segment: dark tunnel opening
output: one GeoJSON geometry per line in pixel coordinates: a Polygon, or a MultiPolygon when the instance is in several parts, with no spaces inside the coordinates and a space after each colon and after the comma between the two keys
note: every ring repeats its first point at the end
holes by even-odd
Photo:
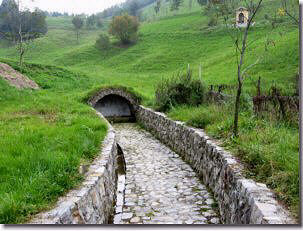
{"type": "Polygon", "coordinates": [[[98,111],[108,120],[112,122],[134,122],[136,121],[134,109],[133,105],[125,98],[118,95],[111,94],[104,97],[97,102],[94,108],[98,111]]]}

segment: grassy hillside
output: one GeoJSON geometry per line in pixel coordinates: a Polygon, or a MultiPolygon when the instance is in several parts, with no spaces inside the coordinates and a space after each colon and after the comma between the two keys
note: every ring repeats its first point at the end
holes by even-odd
{"type": "MultiPolygon", "coordinates": [[[[31,214],[45,208],[66,190],[77,184],[76,169],[82,158],[89,159],[95,155],[98,145],[106,130],[104,124],[81,101],[81,97],[99,85],[122,85],[132,87],[144,97],[143,105],[154,106],[155,87],[160,80],[185,70],[189,63],[196,79],[200,63],[203,68],[203,81],[207,84],[236,84],[236,59],[233,45],[225,27],[220,24],[214,27],[208,27],[208,18],[202,14],[202,8],[195,3],[190,11],[185,0],[184,5],[176,15],[163,8],[159,16],[153,17],[152,6],[146,7],[143,13],[149,18],[149,22],[142,23],[137,43],[128,47],[121,47],[113,37],[112,46],[108,51],[99,51],[94,44],[100,31],[82,30],[80,44],[77,44],[70,17],[48,18],[49,31],[45,37],[35,40],[25,58],[30,64],[22,71],[37,82],[44,89],[36,92],[18,91],[10,87],[4,82],[0,80],[0,105],[3,109],[0,114],[2,128],[0,132],[0,137],[5,135],[6,139],[0,139],[0,152],[5,164],[14,159],[14,164],[10,169],[1,163],[5,177],[11,181],[1,181],[0,195],[5,195],[0,203],[0,216],[2,223],[23,221],[31,214]],[[31,185],[39,186],[40,182],[49,186],[45,191],[37,193],[36,198],[31,196],[37,188],[30,192],[31,185]],[[16,171],[23,162],[27,163],[23,169],[16,171]],[[15,178],[20,179],[16,188],[13,184],[15,178]],[[56,158],[60,159],[62,164],[58,168],[56,158]],[[38,158],[42,150],[44,160],[38,158]],[[56,177],[52,174],[57,171],[61,173],[56,177]],[[23,135],[16,139],[16,133],[23,135]]],[[[214,137],[222,140],[225,147],[232,150],[247,166],[247,175],[265,183],[277,192],[280,200],[290,208],[294,214],[298,214],[299,194],[298,124],[289,124],[269,118],[259,119],[254,116],[249,104],[240,113],[240,139],[231,138],[232,114],[232,105],[219,106],[207,105],[196,107],[187,105],[175,108],[168,113],[170,117],[185,121],[190,125],[203,128],[214,137]]],[[[264,1],[264,6],[256,20],[256,24],[249,34],[249,47],[245,61],[247,66],[260,58],[260,63],[251,70],[245,84],[244,96],[254,95],[257,78],[262,76],[262,92],[268,91],[273,84],[288,94],[293,94],[295,86],[295,76],[298,71],[299,52],[298,47],[298,28],[289,21],[285,16],[275,29],[264,19],[264,15],[275,11],[279,6],[275,0],[264,1]],[[273,41],[266,51],[265,45],[269,40],[273,41]]],[[[1,44],[0,58],[16,59],[16,48],[1,44]]]]}
{"type": "MultiPolygon", "coordinates": [[[[43,89],[38,91],[24,90],[18,90],[8,85],[4,80],[0,79],[0,160],[0,224],[25,222],[32,215],[52,205],[58,197],[77,185],[82,179],[78,172],[79,164],[90,162],[99,151],[100,143],[108,130],[106,126],[87,105],[81,103],[82,92],[91,87],[92,83],[87,76],[71,72],[55,67],[36,65],[25,65],[24,73],[39,84],[43,89]]],[[[15,62],[7,62],[16,68],[15,62]]]]}
{"type": "MultiPolygon", "coordinates": [[[[36,41],[27,55],[26,60],[39,63],[56,65],[87,73],[95,78],[97,82],[116,83],[125,83],[141,91],[151,100],[154,95],[154,85],[158,80],[184,70],[189,63],[196,73],[201,62],[203,69],[203,78],[206,83],[216,84],[223,83],[236,83],[236,62],[234,48],[230,37],[223,26],[207,28],[208,17],[202,15],[200,11],[169,17],[149,23],[145,23],[141,26],[139,40],[136,45],[125,48],[115,46],[107,52],[100,52],[94,45],[98,31],[83,31],[80,44],[76,44],[76,38],[71,26],[71,18],[53,18],[49,19],[50,30],[47,36],[36,41]],[[142,83],[137,82],[138,77],[142,83]]],[[[247,88],[254,90],[254,84],[260,75],[263,80],[263,87],[266,89],[274,83],[288,91],[293,87],[294,77],[298,70],[298,29],[293,25],[287,22],[281,23],[277,29],[272,29],[270,25],[264,23],[262,16],[251,32],[249,39],[252,43],[246,60],[247,64],[253,63],[257,58],[261,57],[260,64],[253,69],[247,82],[247,88]],[[273,40],[275,45],[270,47],[266,53],[263,48],[268,39],[273,40]]],[[[0,56],[14,58],[16,54],[15,48],[1,49],[0,56]]],[[[268,1],[269,6],[274,1],[268,1]]]]}

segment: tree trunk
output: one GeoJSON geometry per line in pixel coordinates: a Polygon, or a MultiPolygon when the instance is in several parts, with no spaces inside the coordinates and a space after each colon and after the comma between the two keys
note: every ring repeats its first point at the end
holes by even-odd
{"type": "Polygon", "coordinates": [[[236,137],[238,137],[238,121],[239,115],[240,99],[242,91],[243,80],[245,73],[242,72],[242,67],[246,50],[247,46],[246,48],[247,42],[248,32],[250,28],[252,21],[254,18],[261,5],[263,0],[259,0],[257,7],[255,9],[252,14],[251,18],[249,18],[248,23],[248,24],[245,30],[244,35],[242,42],[242,48],[240,54],[240,59],[238,65],[238,86],[236,100],[235,105],[234,118],[233,135],[236,137]]]}
{"type": "Polygon", "coordinates": [[[19,66],[22,67],[23,61],[24,48],[23,47],[23,38],[21,24],[20,22],[19,31],[19,66]]]}
{"type": "Polygon", "coordinates": [[[21,51],[22,47],[21,43],[20,42],[19,49],[19,66],[22,67],[23,62],[23,58],[22,49],[21,51]]]}
{"type": "Polygon", "coordinates": [[[79,30],[77,30],[77,44],[79,44],[79,30]]]}
{"type": "Polygon", "coordinates": [[[21,17],[20,0],[18,0],[18,7],[19,23],[19,66],[22,67],[23,63],[23,57],[25,50],[24,52],[23,42],[22,25],[21,17]]]}
{"type": "Polygon", "coordinates": [[[238,86],[236,98],[235,107],[234,120],[233,135],[236,137],[238,137],[238,119],[239,115],[240,99],[242,91],[242,83],[243,82],[239,81],[238,86]]]}

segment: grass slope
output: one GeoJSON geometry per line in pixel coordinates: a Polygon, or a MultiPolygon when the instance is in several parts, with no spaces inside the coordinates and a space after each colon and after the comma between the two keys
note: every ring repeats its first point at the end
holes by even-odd
{"type": "Polygon", "coordinates": [[[0,184],[0,223],[4,224],[25,222],[35,213],[47,208],[55,202],[57,198],[78,184],[82,178],[77,171],[81,162],[90,162],[96,155],[100,147],[100,143],[105,135],[107,130],[106,124],[100,120],[92,110],[81,102],[81,93],[91,86],[91,81],[84,75],[74,73],[55,67],[36,65],[27,65],[22,72],[35,81],[44,89],[38,91],[18,90],[8,85],[4,80],[0,79],[0,105],[1,109],[0,116],[0,184]]]}

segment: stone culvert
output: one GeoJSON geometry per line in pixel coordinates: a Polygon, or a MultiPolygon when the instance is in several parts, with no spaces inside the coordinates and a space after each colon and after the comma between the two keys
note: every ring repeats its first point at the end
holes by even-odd
{"type": "MultiPolygon", "coordinates": [[[[120,118],[128,120],[136,120],[161,141],[181,156],[192,168],[203,181],[203,183],[211,189],[217,201],[222,224],[297,224],[288,211],[275,200],[275,194],[263,184],[245,178],[242,173],[243,167],[231,153],[227,152],[205,134],[203,130],[189,127],[183,123],[171,120],[163,114],[141,106],[135,96],[128,92],[118,88],[106,88],[97,92],[88,102],[93,107],[104,115],[107,119],[120,118]]],[[[56,208],[39,216],[33,223],[82,224],[108,224],[110,214],[114,211],[113,205],[115,198],[116,183],[117,179],[116,172],[117,152],[116,137],[114,129],[110,126],[109,133],[104,143],[101,157],[96,159],[89,171],[81,189],[72,191],[67,196],[60,199],[56,208]]]]}
{"type": "Polygon", "coordinates": [[[103,115],[107,120],[117,122],[126,122],[124,121],[132,122],[136,121],[135,114],[138,108],[139,102],[140,100],[131,93],[125,91],[119,88],[107,88],[99,91],[89,100],[89,104],[103,115]]]}

